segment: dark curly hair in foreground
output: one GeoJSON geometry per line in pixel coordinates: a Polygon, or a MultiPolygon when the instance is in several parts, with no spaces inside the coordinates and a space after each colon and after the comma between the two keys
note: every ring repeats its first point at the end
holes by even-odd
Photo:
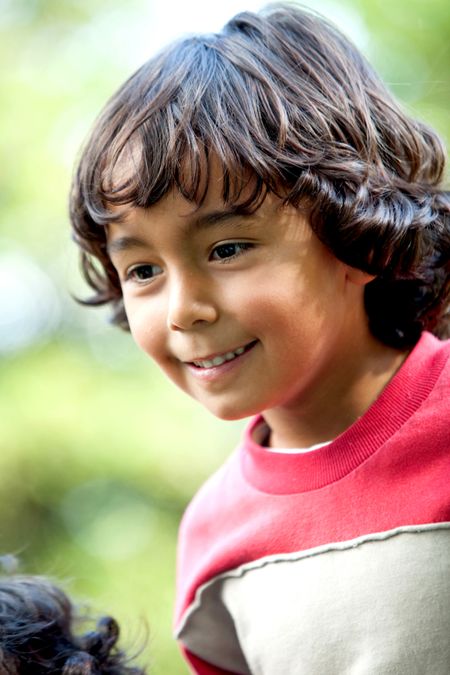
{"type": "Polygon", "coordinates": [[[121,217],[111,205],[152,206],[174,188],[198,206],[205,199],[212,161],[219,162],[223,176],[223,201],[247,212],[258,207],[268,192],[273,192],[289,204],[306,210],[314,232],[343,262],[377,276],[365,289],[365,304],[372,333],[386,344],[400,348],[412,346],[425,328],[444,338],[450,334],[450,193],[442,188],[446,153],[433,130],[406,115],[356,48],[335,28],[316,14],[287,5],[275,5],[258,14],[247,12],[237,15],[217,34],[194,36],[174,44],[142,66],[114,95],[99,118],[86,145],[73,182],[70,210],[75,240],[81,246],[83,274],[96,293],[86,304],[113,304],[113,321],[127,328],[119,278],[106,252],[106,224],[121,217]]]}
{"type": "Polygon", "coordinates": [[[116,646],[119,634],[119,628],[115,620],[110,617],[104,617],[98,621],[96,630],[80,635],[74,635],[74,623],[80,619],[75,615],[71,602],[64,592],[44,578],[32,576],[13,576],[0,579],[0,675],[144,675],[145,671],[127,665],[128,660],[116,646]]]}

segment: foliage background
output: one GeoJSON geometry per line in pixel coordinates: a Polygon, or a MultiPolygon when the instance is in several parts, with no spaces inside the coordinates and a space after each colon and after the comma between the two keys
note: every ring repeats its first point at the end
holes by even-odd
{"type": "MultiPolygon", "coordinates": [[[[261,3],[229,2],[219,10],[199,0],[166,4],[143,0],[0,0],[0,130],[0,369],[0,552],[18,554],[24,571],[49,574],[63,581],[76,597],[89,600],[95,611],[113,613],[122,624],[126,643],[136,646],[144,636],[144,621],[149,626],[149,644],[140,658],[157,675],[187,672],[170,637],[177,524],[187,501],[204,478],[216,468],[238,439],[242,424],[217,421],[173,388],[132,344],[130,337],[107,325],[107,312],[81,309],[71,298],[83,290],[69,233],[66,205],[71,172],[80,145],[100,107],[126,77],[165,42],[187,30],[215,30],[236,11],[256,8],[261,3]]],[[[450,137],[450,20],[447,0],[396,0],[344,0],[305,3],[336,21],[356,41],[410,111],[436,127],[448,144],[450,137]]]]}

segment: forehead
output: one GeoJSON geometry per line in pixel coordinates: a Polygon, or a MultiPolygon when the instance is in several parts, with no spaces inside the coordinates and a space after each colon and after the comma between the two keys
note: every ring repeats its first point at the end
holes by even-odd
{"type": "Polygon", "coordinates": [[[224,224],[237,216],[243,217],[252,215],[256,219],[261,216],[268,210],[276,209],[281,202],[274,194],[263,195],[258,206],[246,206],[255,190],[255,180],[249,177],[242,179],[238,196],[235,201],[225,202],[224,197],[224,184],[223,169],[218,161],[213,156],[204,175],[208,177],[207,187],[204,191],[204,196],[200,204],[185,197],[177,187],[172,187],[160,200],[148,207],[142,207],[134,205],[118,205],[110,204],[108,208],[112,217],[106,228],[106,234],[109,252],[117,252],[121,247],[114,243],[117,238],[122,239],[126,232],[141,231],[144,222],[147,230],[151,229],[151,223],[156,227],[158,223],[171,230],[182,232],[204,229],[216,225],[224,224]]]}
{"type": "Polygon", "coordinates": [[[158,235],[165,234],[172,236],[189,237],[194,233],[213,228],[218,228],[232,222],[236,227],[245,226],[250,217],[253,222],[260,221],[269,210],[274,211],[277,207],[272,199],[266,199],[264,205],[250,213],[242,211],[239,205],[229,205],[224,202],[221,196],[220,188],[209,191],[205,200],[200,206],[188,200],[177,190],[173,189],[158,202],[149,208],[131,207],[112,207],[111,211],[117,218],[108,224],[106,230],[109,254],[122,251],[129,247],[137,244],[137,239],[150,239],[153,232],[157,231],[158,235]]]}

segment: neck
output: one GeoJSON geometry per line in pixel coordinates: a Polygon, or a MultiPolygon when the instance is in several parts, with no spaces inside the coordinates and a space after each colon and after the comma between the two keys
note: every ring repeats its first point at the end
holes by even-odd
{"type": "Polygon", "coordinates": [[[270,429],[269,445],[273,447],[290,448],[308,447],[319,443],[333,440],[362,416],[392,378],[405,360],[409,352],[392,349],[370,336],[362,349],[355,351],[355,344],[349,351],[348,358],[343,357],[338,364],[327,370],[328,374],[322,378],[319,387],[313,389],[311,394],[306,393],[300,394],[298,400],[286,406],[281,406],[264,412],[263,416],[270,429]]]}

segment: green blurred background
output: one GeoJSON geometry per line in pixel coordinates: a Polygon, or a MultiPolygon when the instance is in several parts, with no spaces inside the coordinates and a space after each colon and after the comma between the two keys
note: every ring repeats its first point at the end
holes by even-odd
{"type": "MultiPolygon", "coordinates": [[[[243,424],[217,421],[169,384],[123,332],[108,326],[107,311],[82,309],[71,298],[85,291],[80,279],[76,253],[70,239],[66,206],[71,173],[78,149],[100,107],[127,76],[164,43],[186,31],[219,29],[226,19],[241,9],[255,9],[263,3],[239,0],[217,7],[205,1],[158,3],[145,0],[0,0],[1,109],[0,113],[0,428],[1,552],[18,554],[25,572],[49,574],[64,581],[76,598],[89,599],[94,610],[113,613],[122,624],[126,644],[137,645],[144,636],[144,621],[149,627],[149,643],[140,660],[157,675],[187,673],[171,637],[176,531],[184,506],[197,487],[221,462],[239,437],[243,424]]],[[[356,0],[305,3],[334,20],[359,45],[410,111],[434,125],[448,144],[450,137],[450,22],[448,0],[356,0]]]]}

